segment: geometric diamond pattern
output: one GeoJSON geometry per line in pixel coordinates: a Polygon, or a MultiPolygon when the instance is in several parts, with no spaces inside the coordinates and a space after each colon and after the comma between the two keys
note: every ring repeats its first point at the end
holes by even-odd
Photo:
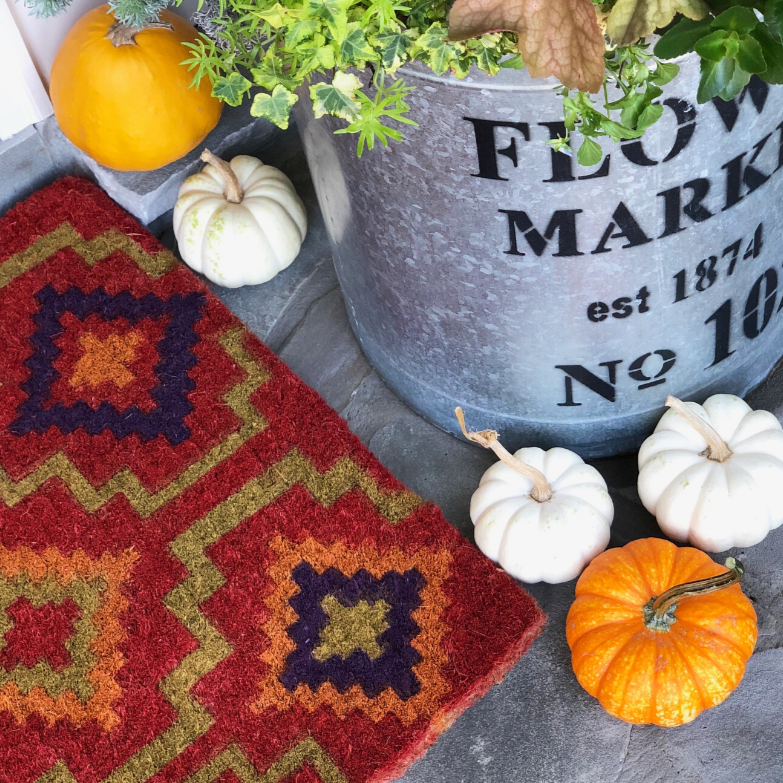
{"type": "Polygon", "coordinates": [[[325,783],[380,783],[398,775],[468,704],[502,676],[538,634],[544,618],[531,599],[461,538],[439,513],[396,481],[359,442],[338,417],[153,238],[88,181],[69,177],[36,194],[0,221],[0,783],[290,783],[293,779],[325,783]]]}

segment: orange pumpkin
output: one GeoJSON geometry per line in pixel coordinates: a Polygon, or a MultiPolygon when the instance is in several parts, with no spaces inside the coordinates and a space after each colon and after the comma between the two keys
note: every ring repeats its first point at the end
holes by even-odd
{"type": "Polygon", "coordinates": [[[595,558],[577,581],[576,598],[567,617],[567,639],[572,652],[572,666],[580,684],[612,715],[630,723],[674,726],[690,722],[704,710],[722,702],[740,682],[758,637],[755,609],[737,584],[742,574],[742,565],[729,558],[729,570],[713,562],[704,552],[693,548],[680,548],[667,541],[654,538],[634,541],[622,548],[608,550],[595,558]]]}
{"type": "Polygon", "coordinates": [[[203,79],[198,89],[188,88],[193,75],[180,63],[188,57],[188,50],[182,43],[196,41],[197,31],[187,21],[167,11],[161,12],[161,23],[137,31],[115,22],[107,4],[86,13],[68,33],[56,57],[51,73],[50,94],[60,128],[71,142],[103,165],[117,170],[151,170],[173,162],[197,146],[218,122],[222,108],[221,102],[212,96],[209,80],[203,79]]]}

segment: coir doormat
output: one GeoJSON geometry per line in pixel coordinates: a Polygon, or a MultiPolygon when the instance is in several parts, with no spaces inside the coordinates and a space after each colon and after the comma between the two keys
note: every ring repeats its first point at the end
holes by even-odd
{"type": "Polygon", "coordinates": [[[70,177],[40,191],[0,222],[0,782],[49,783],[362,783],[396,778],[474,700],[500,679],[538,634],[544,619],[535,602],[456,533],[436,509],[405,489],[378,463],[323,401],[243,327],[201,283],[94,185],[70,177]]]}

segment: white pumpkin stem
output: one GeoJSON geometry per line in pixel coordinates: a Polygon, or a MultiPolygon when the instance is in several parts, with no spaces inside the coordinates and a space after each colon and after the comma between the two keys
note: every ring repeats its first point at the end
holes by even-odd
{"type": "Polygon", "coordinates": [[[712,460],[722,463],[731,457],[733,453],[728,445],[713,427],[698,415],[682,401],[670,395],[665,402],[666,407],[672,408],[698,432],[704,437],[708,444],[707,457],[712,460]]]}
{"type": "Polygon", "coordinates": [[[553,494],[552,489],[544,474],[540,471],[517,458],[505,449],[499,441],[497,432],[493,430],[475,431],[468,431],[465,424],[464,415],[461,407],[456,407],[455,413],[463,434],[467,439],[493,451],[499,459],[513,469],[533,482],[534,486],[529,496],[538,502],[545,502],[551,499],[553,494]]]}
{"type": "Polygon", "coordinates": [[[128,25],[116,20],[111,26],[106,34],[105,38],[109,39],[113,46],[118,47],[126,45],[138,45],[134,37],[141,31],[149,29],[164,29],[174,32],[174,26],[167,22],[150,22],[142,26],[128,25]]]}
{"type": "Polygon", "coordinates": [[[244,197],[244,192],[235,173],[229,164],[206,149],[199,158],[204,162],[209,164],[216,168],[221,175],[224,181],[224,195],[227,201],[231,203],[241,203],[244,197]]]}

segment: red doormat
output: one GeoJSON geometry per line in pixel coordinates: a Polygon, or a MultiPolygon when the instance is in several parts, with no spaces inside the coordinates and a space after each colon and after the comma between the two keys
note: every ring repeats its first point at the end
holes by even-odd
{"type": "Polygon", "coordinates": [[[323,401],[257,340],[201,283],[94,185],[69,177],[34,195],[0,221],[0,779],[4,783],[175,783],[357,783],[395,779],[470,704],[506,673],[540,631],[544,617],[532,599],[457,534],[436,509],[409,492],[378,463],[323,401]]]}

